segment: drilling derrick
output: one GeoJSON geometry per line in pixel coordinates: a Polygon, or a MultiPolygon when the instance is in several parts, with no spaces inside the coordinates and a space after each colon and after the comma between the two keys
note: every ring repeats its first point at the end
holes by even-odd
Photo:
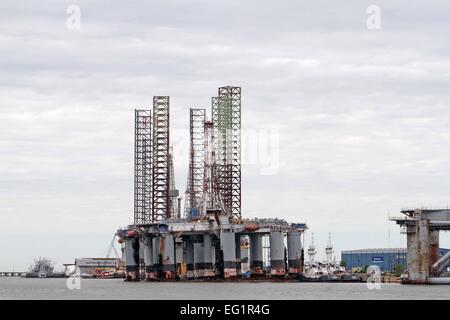
{"type": "Polygon", "coordinates": [[[203,199],[204,178],[205,152],[205,146],[204,125],[206,118],[206,109],[196,109],[190,108],[190,158],[188,188],[188,192],[190,208],[189,214],[191,217],[204,215],[205,214],[203,199]]]}
{"type": "Polygon", "coordinates": [[[205,171],[204,176],[203,203],[205,204],[206,211],[212,213],[218,213],[222,214],[226,213],[220,195],[220,181],[218,177],[216,158],[216,143],[214,133],[214,124],[210,121],[205,121],[204,126],[205,148],[204,146],[205,154],[205,163],[204,167],[205,171]]]}
{"type": "Polygon", "coordinates": [[[134,179],[134,224],[144,224],[150,222],[152,216],[151,212],[152,208],[152,185],[151,180],[152,176],[151,172],[152,160],[152,140],[151,136],[152,130],[152,118],[150,110],[135,110],[135,136],[134,179]]]}
{"type": "Polygon", "coordinates": [[[172,148],[170,148],[169,161],[169,194],[170,198],[169,207],[170,217],[174,218],[175,217],[179,217],[179,205],[178,201],[179,191],[180,190],[176,189],[175,182],[174,168],[173,161],[173,152],[172,148]]]}
{"type": "Polygon", "coordinates": [[[152,222],[154,222],[170,218],[170,191],[169,146],[169,96],[155,96],[153,99],[153,159],[152,182],[152,197],[153,201],[152,212],[152,222]]]}
{"type": "Polygon", "coordinates": [[[214,144],[216,160],[218,187],[218,191],[224,207],[224,210],[227,215],[231,215],[230,205],[231,201],[229,183],[226,167],[227,159],[227,134],[229,125],[228,121],[229,117],[229,111],[226,105],[220,97],[212,97],[212,118],[213,122],[215,139],[214,144]]]}
{"type": "Polygon", "coordinates": [[[187,182],[187,186],[185,191],[184,212],[185,217],[190,217],[191,204],[190,203],[190,192],[192,187],[191,186],[191,163],[189,163],[188,169],[187,182]]]}
{"type": "Polygon", "coordinates": [[[241,88],[228,86],[219,88],[219,96],[212,98],[212,118],[215,129],[216,143],[216,154],[220,193],[226,213],[233,218],[241,218],[241,88]]]}

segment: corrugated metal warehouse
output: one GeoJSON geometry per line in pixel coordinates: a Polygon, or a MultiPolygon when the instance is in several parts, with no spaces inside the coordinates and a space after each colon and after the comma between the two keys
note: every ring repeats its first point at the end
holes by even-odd
{"type": "MultiPolygon", "coordinates": [[[[379,266],[382,271],[394,271],[396,265],[402,265],[405,269],[407,265],[407,252],[406,248],[378,248],[374,249],[365,249],[342,251],[341,254],[341,260],[345,265],[348,270],[357,267],[365,268],[366,266],[375,265],[379,266]]],[[[440,256],[444,255],[449,250],[441,248],[440,251],[440,256]]]]}

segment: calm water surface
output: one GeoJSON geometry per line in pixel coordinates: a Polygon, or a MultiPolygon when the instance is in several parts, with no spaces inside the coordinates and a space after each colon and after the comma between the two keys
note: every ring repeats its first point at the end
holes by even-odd
{"type": "Polygon", "coordinates": [[[450,299],[450,286],[446,285],[438,286],[417,286],[393,284],[381,284],[381,290],[369,290],[365,284],[355,283],[261,283],[149,283],[145,282],[133,283],[126,283],[119,279],[98,280],[94,279],[83,279],[79,290],[68,290],[66,284],[66,279],[35,279],[13,278],[0,278],[0,299],[198,299],[202,300],[209,299],[241,299],[245,300],[264,299],[395,299],[450,299]]]}

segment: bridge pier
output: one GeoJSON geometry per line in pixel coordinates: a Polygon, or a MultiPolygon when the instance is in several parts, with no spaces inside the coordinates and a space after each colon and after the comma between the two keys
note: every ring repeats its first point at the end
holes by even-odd
{"type": "Polygon", "coordinates": [[[407,262],[408,276],[407,283],[416,284],[426,284],[430,283],[430,277],[439,276],[442,270],[449,264],[447,260],[445,266],[441,265],[445,262],[439,263],[439,268],[435,265],[439,260],[439,232],[443,230],[450,230],[450,209],[431,210],[425,209],[415,209],[413,210],[401,210],[407,218],[395,218],[391,219],[406,228],[407,242],[407,262]]]}

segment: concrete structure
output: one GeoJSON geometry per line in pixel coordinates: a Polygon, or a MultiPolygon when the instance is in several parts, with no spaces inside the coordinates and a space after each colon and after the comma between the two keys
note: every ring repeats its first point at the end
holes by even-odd
{"type": "Polygon", "coordinates": [[[408,283],[416,283],[420,284],[429,283],[430,278],[435,277],[439,277],[444,269],[448,266],[449,258],[439,259],[439,231],[450,230],[450,209],[426,209],[420,208],[418,209],[405,209],[401,211],[405,216],[404,218],[392,218],[391,220],[396,221],[402,228],[407,236],[407,255],[408,283]]]}

